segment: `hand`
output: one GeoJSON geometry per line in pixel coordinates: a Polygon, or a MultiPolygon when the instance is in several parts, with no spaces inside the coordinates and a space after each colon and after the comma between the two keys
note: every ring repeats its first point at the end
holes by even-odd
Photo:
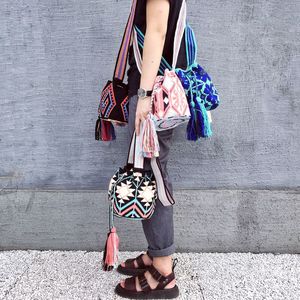
{"type": "Polygon", "coordinates": [[[149,112],[151,112],[151,98],[150,96],[142,99],[139,98],[137,104],[135,122],[135,127],[136,135],[139,135],[140,125],[140,123],[146,119],[149,112]]]}

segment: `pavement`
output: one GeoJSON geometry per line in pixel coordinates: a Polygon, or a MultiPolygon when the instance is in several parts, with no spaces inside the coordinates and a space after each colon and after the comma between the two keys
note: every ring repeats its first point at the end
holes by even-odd
{"type": "MultiPolygon", "coordinates": [[[[175,273],[180,291],[180,296],[176,299],[203,300],[265,299],[280,300],[300,300],[300,255],[284,254],[222,253],[175,253],[173,257],[178,257],[178,263],[175,269],[175,273]]],[[[66,300],[77,299],[93,299],[97,300],[112,299],[123,299],[114,295],[114,287],[124,275],[119,274],[115,270],[111,272],[105,272],[101,270],[101,264],[102,252],[70,251],[45,251],[30,250],[26,251],[0,251],[0,299],[10,300],[29,299],[33,300],[60,299],[66,300]]],[[[120,252],[119,261],[136,256],[142,252],[120,252]]]]}

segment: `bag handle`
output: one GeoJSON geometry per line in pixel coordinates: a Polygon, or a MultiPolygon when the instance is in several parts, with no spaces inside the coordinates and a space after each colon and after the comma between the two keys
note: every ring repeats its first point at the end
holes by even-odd
{"type": "MultiPolygon", "coordinates": [[[[134,168],[138,168],[143,169],[144,167],[144,157],[142,153],[141,142],[141,135],[140,133],[137,137],[135,129],[133,133],[132,134],[129,149],[127,159],[127,164],[133,164],[134,168]]],[[[140,126],[140,130],[141,130],[143,125],[141,121],[140,126]]]]}
{"type": "Polygon", "coordinates": [[[177,62],[180,48],[181,43],[184,31],[185,31],[186,23],[186,2],[187,1],[183,0],[182,3],[176,27],[175,35],[174,37],[173,54],[172,69],[175,69],[176,67],[177,62]]]}
{"type": "Polygon", "coordinates": [[[137,1],[139,0],[132,0],[131,11],[129,15],[124,33],[118,54],[114,71],[114,79],[118,79],[119,81],[123,82],[125,74],[127,64],[127,60],[129,49],[130,40],[132,33],[134,18],[136,9],[137,1]]]}
{"type": "MultiPolygon", "coordinates": [[[[169,190],[167,186],[164,178],[162,174],[162,170],[160,162],[159,157],[152,157],[150,161],[151,167],[155,177],[157,188],[158,198],[164,206],[167,206],[175,204],[175,201],[169,190]]],[[[137,137],[135,129],[132,134],[128,153],[127,160],[127,164],[133,164],[134,168],[138,168],[143,169],[144,167],[144,157],[141,150],[141,133],[137,137]]],[[[144,122],[140,122],[140,130],[144,129],[143,128],[144,122]]]]}
{"type": "Polygon", "coordinates": [[[194,32],[192,28],[189,24],[186,25],[185,34],[185,40],[186,50],[187,66],[189,66],[196,62],[197,56],[197,44],[194,32]]]}
{"type": "MultiPolygon", "coordinates": [[[[160,73],[163,74],[165,69],[175,69],[177,62],[180,48],[183,35],[185,31],[186,25],[186,0],[183,0],[180,10],[178,18],[174,37],[173,50],[173,56],[172,65],[171,67],[164,57],[162,57],[159,69],[160,73]]],[[[133,35],[133,47],[135,59],[139,71],[141,74],[142,66],[142,60],[140,51],[138,46],[144,47],[144,35],[134,24],[132,33],[133,35]]]]}

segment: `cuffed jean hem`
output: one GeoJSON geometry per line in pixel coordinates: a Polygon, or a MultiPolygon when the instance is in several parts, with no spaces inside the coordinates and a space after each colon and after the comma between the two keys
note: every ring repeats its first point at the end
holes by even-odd
{"type": "Polygon", "coordinates": [[[151,256],[156,257],[167,256],[171,255],[175,253],[175,244],[172,244],[172,245],[166,248],[162,249],[152,249],[148,247],[148,252],[151,256]]]}

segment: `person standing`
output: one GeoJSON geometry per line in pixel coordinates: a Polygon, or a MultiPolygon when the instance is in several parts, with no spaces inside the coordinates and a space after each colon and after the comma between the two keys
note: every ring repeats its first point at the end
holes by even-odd
{"type": "MultiPolygon", "coordinates": [[[[138,0],[133,23],[144,33],[144,47],[141,51],[142,55],[142,69],[140,74],[135,60],[133,46],[130,46],[128,59],[129,67],[127,72],[129,93],[129,102],[128,137],[131,137],[134,129],[139,136],[140,123],[144,121],[151,110],[151,94],[156,76],[161,74],[158,72],[162,56],[172,65],[174,36],[180,9],[184,0],[138,0]]],[[[148,298],[154,299],[165,298],[176,298],[179,294],[179,289],[176,283],[174,268],[177,262],[172,257],[175,251],[173,215],[173,205],[164,207],[158,199],[154,212],[150,219],[142,220],[142,226],[148,245],[147,251],[134,258],[128,259],[120,264],[117,269],[121,274],[132,275],[116,285],[115,292],[122,297],[141,299],[148,298]]],[[[174,128],[157,132],[160,149],[159,156],[162,169],[162,173],[169,190],[173,196],[173,186],[167,170],[167,164],[174,133],[174,128]]],[[[176,67],[186,68],[185,40],[182,38],[176,67]]],[[[150,158],[145,158],[145,169],[151,169],[150,158]]]]}

